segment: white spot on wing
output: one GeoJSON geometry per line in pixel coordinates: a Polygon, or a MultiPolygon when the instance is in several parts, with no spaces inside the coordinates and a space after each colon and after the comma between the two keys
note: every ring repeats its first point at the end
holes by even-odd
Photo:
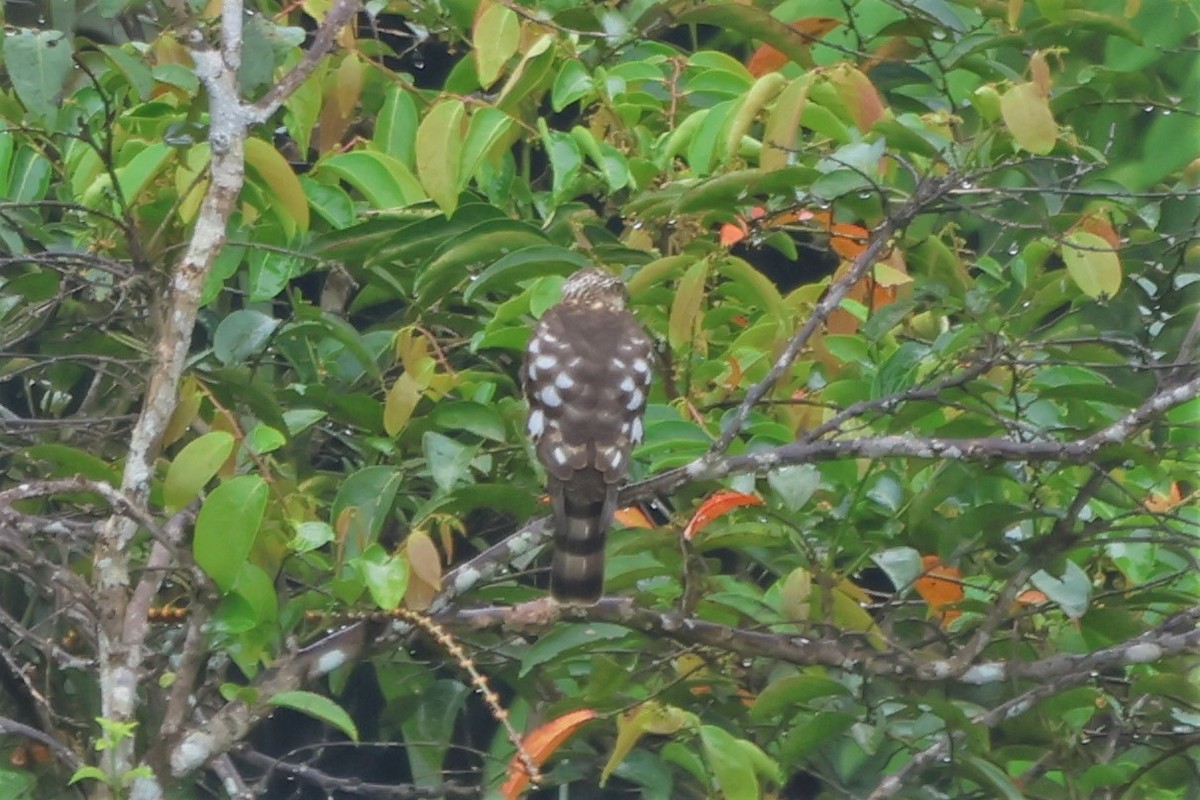
{"type": "Polygon", "coordinates": [[[543,410],[539,409],[535,409],[530,413],[527,424],[528,431],[531,436],[536,437],[541,436],[544,431],[545,423],[545,416],[543,410]]]}
{"type": "Polygon", "coordinates": [[[536,355],[540,352],[541,340],[536,336],[530,340],[527,349],[528,353],[532,355],[536,355]]]}
{"type": "Polygon", "coordinates": [[[557,358],[552,355],[539,355],[534,361],[534,365],[539,369],[551,369],[557,364],[557,358]]]}
{"type": "Polygon", "coordinates": [[[621,451],[617,450],[610,455],[609,460],[611,468],[616,469],[620,468],[624,455],[621,451]]]}
{"type": "Polygon", "coordinates": [[[559,389],[566,390],[570,389],[575,385],[575,381],[568,372],[563,371],[558,373],[554,382],[559,389]]]}
{"type": "Polygon", "coordinates": [[[637,387],[632,377],[627,375],[623,379],[619,385],[620,391],[631,392],[637,387]]]}
{"type": "Polygon", "coordinates": [[[622,423],[620,427],[620,431],[622,435],[627,436],[630,434],[631,427],[630,422],[627,421],[622,423]]]}
{"type": "Polygon", "coordinates": [[[540,338],[544,341],[549,344],[553,344],[558,342],[558,338],[554,335],[548,331],[541,332],[540,338]]]}
{"type": "Polygon", "coordinates": [[[634,411],[638,409],[642,406],[644,399],[644,393],[640,390],[635,390],[630,396],[628,401],[625,406],[627,410],[634,411]]]}
{"type": "Polygon", "coordinates": [[[541,394],[542,403],[549,408],[559,408],[562,404],[562,398],[557,389],[553,386],[547,386],[542,389],[541,394]]]}
{"type": "Polygon", "coordinates": [[[561,445],[558,445],[553,448],[551,452],[551,458],[558,465],[563,466],[568,463],[568,455],[565,448],[561,445]]]}
{"type": "Polygon", "coordinates": [[[635,443],[641,443],[643,436],[643,424],[641,418],[635,418],[632,423],[631,440],[635,443]]]}
{"type": "Polygon", "coordinates": [[[649,370],[649,364],[644,358],[636,358],[633,360],[632,367],[636,372],[641,373],[648,374],[649,370]]]}
{"type": "Polygon", "coordinates": [[[627,367],[627,362],[620,358],[614,357],[611,361],[611,365],[614,369],[619,370],[623,370],[627,367]]]}

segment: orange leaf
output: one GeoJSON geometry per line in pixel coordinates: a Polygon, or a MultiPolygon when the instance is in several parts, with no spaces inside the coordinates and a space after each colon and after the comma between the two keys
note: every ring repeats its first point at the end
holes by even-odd
{"type": "MultiPolygon", "coordinates": [[[[764,74],[778,70],[788,62],[789,58],[776,48],[764,44],[757,49],[747,61],[746,66],[751,75],[758,77],[764,74]]],[[[842,23],[839,19],[826,17],[811,17],[798,20],[790,23],[790,27],[801,34],[816,40],[842,23]]]]}
{"type": "Polygon", "coordinates": [[[739,361],[733,356],[728,356],[727,360],[729,364],[730,374],[725,383],[725,388],[729,390],[735,390],[740,387],[743,373],[739,361]]]}
{"type": "Polygon", "coordinates": [[[1036,589],[1029,589],[1020,593],[1015,599],[1016,604],[1023,605],[1038,605],[1049,602],[1047,595],[1041,591],[1036,589]]]}
{"type": "Polygon", "coordinates": [[[687,540],[691,540],[705,527],[715,519],[738,507],[757,505],[763,505],[763,500],[755,495],[725,490],[716,492],[702,503],[684,529],[683,536],[687,540]]]}
{"type": "Polygon", "coordinates": [[[788,63],[788,57],[773,46],[764,44],[757,48],[747,61],[746,66],[751,75],[757,77],[778,70],[788,63]]]}
{"type": "Polygon", "coordinates": [[[614,515],[615,520],[623,526],[627,528],[635,528],[652,529],[656,527],[653,522],[639,506],[629,506],[628,507],[617,509],[614,515]]]}
{"type": "Polygon", "coordinates": [[[830,82],[837,91],[846,109],[857,128],[864,133],[870,130],[874,124],[885,116],[886,107],[878,91],[868,76],[857,68],[844,66],[829,73],[830,82]]]}
{"type": "MultiPolygon", "coordinates": [[[[560,716],[541,725],[523,738],[521,746],[539,768],[581,725],[597,716],[593,709],[580,709],[560,716]]],[[[514,800],[528,787],[529,777],[520,754],[516,753],[511,760],[508,769],[508,779],[501,789],[502,796],[508,800],[514,800]]]]}
{"type": "Polygon", "coordinates": [[[962,613],[958,609],[946,607],[960,603],[964,596],[964,592],[961,580],[961,572],[958,568],[944,565],[938,556],[930,555],[922,558],[924,574],[915,581],[914,587],[919,595],[925,600],[933,614],[940,618],[942,625],[946,626],[962,613]]]}
{"type": "Polygon", "coordinates": [[[862,226],[846,223],[834,223],[828,227],[831,233],[830,246],[838,255],[847,260],[855,260],[866,248],[866,243],[870,232],[862,226]]]}
{"type": "Polygon", "coordinates": [[[745,222],[739,217],[736,223],[725,223],[720,226],[719,233],[719,241],[722,246],[729,247],[746,238],[748,234],[748,229],[745,222]]]}
{"type": "Polygon", "coordinates": [[[1149,511],[1156,513],[1163,513],[1169,511],[1182,504],[1183,500],[1182,491],[1178,482],[1172,482],[1167,495],[1163,495],[1156,493],[1151,493],[1150,497],[1144,502],[1144,507],[1149,511]]]}
{"type": "Polygon", "coordinates": [[[862,71],[868,72],[880,63],[888,61],[906,61],[921,51],[907,39],[909,38],[897,36],[886,41],[872,52],[871,58],[862,65],[862,71]]]}
{"type": "Polygon", "coordinates": [[[1106,211],[1093,211],[1084,215],[1074,228],[1082,229],[1098,236],[1114,249],[1120,249],[1121,245],[1120,236],[1114,228],[1106,211]]]}
{"type": "MultiPolygon", "coordinates": [[[[719,232],[719,241],[722,246],[729,247],[746,238],[750,232],[747,217],[737,216],[734,222],[721,225],[719,232]]],[[[760,206],[754,206],[748,216],[748,220],[756,220],[765,216],[765,209],[760,206]]]]}

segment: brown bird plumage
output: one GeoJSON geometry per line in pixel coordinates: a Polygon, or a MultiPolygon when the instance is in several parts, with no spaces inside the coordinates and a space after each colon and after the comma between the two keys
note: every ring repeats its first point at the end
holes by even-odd
{"type": "Polygon", "coordinates": [[[642,419],[651,378],[652,342],[626,307],[627,291],[618,279],[593,267],[574,274],[564,284],[561,303],[547,310],[533,332],[521,371],[522,386],[529,405],[527,428],[535,443],[537,456],[547,471],[554,526],[554,552],[551,570],[551,595],[561,602],[594,603],[603,591],[605,538],[615,512],[618,488],[628,473],[631,449],[643,438],[642,419]]]}

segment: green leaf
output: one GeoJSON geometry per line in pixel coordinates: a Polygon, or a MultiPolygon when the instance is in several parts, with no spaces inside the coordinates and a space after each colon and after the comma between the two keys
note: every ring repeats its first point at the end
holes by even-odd
{"type": "Polygon", "coordinates": [[[1115,296],[1121,288],[1122,270],[1118,254],[1104,237],[1078,228],[1064,238],[1061,251],[1068,273],[1079,288],[1088,296],[1094,298],[1115,296]]]}
{"type": "Polygon", "coordinates": [[[376,541],[392,507],[402,477],[400,473],[388,466],[372,466],[358,470],[343,480],[330,510],[330,519],[336,525],[345,514],[348,519],[343,540],[347,559],[360,554],[376,541]]]}
{"type": "Polygon", "coordinates": [[[400,84],[393,84],[387,89],[383,104],[376,121],[373,141],[376,150],[398,160],[407,167],[413,167],[414,161],[416,132],[418,124],[418,113],[411,93],[400,84]]]}
{"type": "Polygon", "coordinates": [[[567,106],[591,93],[594,87],[592,78],[584,64],[577,59],[567,59],[563,63],[555,79],[551,93],[551,102],[554,112],[560,112],[567,106]]]}
{"type": "MultiPolygon", "coordinates": [[[[132,208],[136,206],[141,195],[175,155],[176,150],[163,142],[155,142],[149,144],[142,149],[129,161],[115,170],[123,201],[132,208]]],[[[93,196],[98,197],[99,193],[89,192],[84,197],[93,196]]]]}
{"type": "Polygon", "coordinates": [[[197,563],[223,592],[230,591],[240,570],[250,552],[263,518],[269,494],[267,484],[257,475],[243,475],[232,479],[215,488],[204,501],[196,520],[193,552],[197,563]]]}
{"type": "Polygon", "coordinates": [[[280,322],[264,313],[250,309],[239,309],[231,313],[222,320],[213,336],[213,352],[217,359],[226,365],[242,364],[248,357],[262,352],[280,322]]]}
{"type": "Polygon", "coordinates": [[[914,385],[921,360],[928,354],[929,347],[917,342],[903,342],[878,369],[872,387],[872,399],[878,399],[902,393],[914,385]]]}
{"type": "Polygon", "coordinates": [[[449,492],[455,485],[468,476],[470,464],[477,452],[477,447],[465,445],[443,435],[433,432],[426,432],[422,439],[423,450],[430,474],[438,488],[443,492],[449,492]]]}
{"type": "Polygon", "coordinates": [[[82,780],[95,780],[107,783],[108,779],[108,774],[99,768],[91,766],[84,766],[77,769],[72,775],[69,781],[68,785],[73,785],[82,780]]]}
{"type": "Polygon", "coordinates": [[[460,188],[464,187],[469,180],[477,174],[483,164],[489,159],[496,160],[496,151],[517,124],[509,115],[498,109],[488,106],[476,108],[472,115],[467,134],[463,145],[461,170],[459,178],[460,188]]]}
{"type": "Polygon", "coordinates": [[[149,99],[154,88],[154,79],[149,66],[144,60],[119,47],[100,44],[98,48],[112,64],[125,78],[140,100],[145,101],[149,99]]]}
{"type": "Polygon", "coordinates": [[[629,170],[625,158],[617,149],[606,143],[599,141],[588,129],[576,125],[571,131],[571,135],[579,145],[581,149],[596,166],[604,177],[609,191],[616,191],[626,186],[629,182],[629,170]]]}
{"type": "Polygon", "coordinates": [[[212,431],[188,443],[171,462],[164,480],[163,489],[163,504],[170,511],[181,509],[193,500],[227,460],[233,451],[235,441],[230,433],[223,431],[212,431]]]}
{"type": "Polygon", "coordinates": [[[537,244],[510,252],[493,263],[477,276],[463,294],[463,302],[473,302],[478,295],[493,290],[511,290],[520,282],[547,274],[567,275],[591,264],[590,259],[579,252],[555,245],[537,244]]]}
{"type": "Polygon", "coordinates": [[[268,699],[268,704],[292,709],[306,714],[322,721],[342,731],[353,741],[358,741],[359,735],[354,722],[343,708],[328,698],[311,692],[300,690],[280,692],[268,699]]]}
{"type": "Polygon", "coordinates": [[[726,731],[713,725],[701,725],[700,734],[705,760],[712,772],[716,783],[726,800],[759,800],[760,794],[758,777],[753,764],[742,745],[749,743],[735,737],[726,731]]]}
{"type": "Polygon", "coordinates": [[[538,121],[543,126],[542,135],[543,145],[548,155],[553,172],[552,183],[552,196],[555,202],[562,202],[571,196],[571,192],[583,167],[583,155],[575,139],[568,134],[545,129],[543,120],[538,121]]]}
{"type": "Polygon", "coordinates": [[[465,107],[460,100],[452,98],[441,101],[430,110],[417,129],[415,147],[417,174],[426,192],[448,218],[452,216],[458,204],[460,159],[464,134],[463,125],[465,107]]]}
{"type": "MultiPolygon", "coordinates": [[[[37,776],[31,771],[24,769],[16,769],[0,768],[0,795],[11,800],[34,800],[33,792],[38,782],[37,776]]],[[[91,776],[77,772],[71,777],[71,783],[91,776]]],[[[81,770],[87,770],[89,767],[82,767],[81,770]]]]}
{"type": "Polygon", "coordinates": [[[291,542],[291,548],[298,553],[303,553],[315,550],[334,541],[335,537],[334,531],[327,522],[310,520],[295,525],[295,534],[291,542]]]}
{"type": "Polygon", "coordinates": [[[261,455],[273,452],[286,444],[287,440],[283,432],[276,428],[262,423],[256,423],[247,436],[247,442],[252,452],[261,455]]]}
{"type": "Polygon", "coordinates": [[[415,287],[420,302],[424,305],[439,301],[447,295],[453,287],[465,279],[469,273],[462,268],[482,263],[492,263],[497,253],[513,253],[528,247],[546,244],[545,236],[533,226],[507,219],[498,219],[483,222],[446,241],[432,262],[427,265],[417,277],[415,287]]]}
{"type": "Polygon", "coordinates": [[[1080,619],[1088,609],[1092,586],[1087,573],[1073,561],[1068,559],[1065,563],[1064,571],[1061,577],[1056,577],[1044,570],[1040,570],[1030,577],[1030,584],[1045,593],[1048,598],[1062,609],[1067,616],[1073,619],[1080,619]]]}
{"type": "Polygon", "coordinates": [[[819,470],[813,465],[795,465],[779,468],[767,474],[768,482],[773,491],[778,495],[789,511],[797,511],[805,505],[820,485],[821,478],[819,470]]]}
{"type": "Polygon", "coordinates": [[[71,40],[63,32],[55,30],[34,30],[23,28],[6,33],[0,41],[5,72],[17,96],[29,111],[41,121],[52,126],[58,115],[62,93],[73,66],[71,40]]]}
{"type": "Polygon", "coordinates": [[[732,111],[739,103],[735,100],[729,100],[712,107],[699,127],[687,148],[687,161],[696,176],[704,176],[710,173],[713,169],[718,144],[727,125],[732,111]]]}
{"type": "Polygon", "coordinates": [[[376,543],[366,550],[361,557],[354,562],[354,566],[360,571],[365,585],[373,601],[382,610],[391,611],[400,606],[408,586],[410,571],[408,562],[400,553],[390,556],[376,543]]]}
{"type": "Polygon", "coordinates": [[[1004,771],[992,763],[974,755],[966,755],[966,762],[974,773],[980,778],[983,785],[990,787],[995,797],[1011,800],[1022,800],[1026,796],[1023,792],[1004,771]]]}
{"type": "Polygon", "coordinates": [[[752,720],[775,720],[794,706],[801,706],[813,700],[834,696],[851,696],[851,691],[838,681],[816,674],[788,675],[772,682],[757,696],[748,714],[752,720]]]}
{"type": "Polygon", "coordinates": [[[784,763],[796,763],[802,761],[806,755],[823,746],[837,741],[856,721],[855,715],[840,711],[818,712],[809,719],[800,718],[794,721],[780,743],[779,756],[784,763]]]}
{"type": "Polygon", "coordinates": [[[443,767],[446,755],[453,745],[453,733],[460,714],[471,694],[470,688],[457,681],[442,679],[422,689],[414,699],[415,707],[401,716],[400,725],[406,742],[419,742],[423,745],[406,748],[407,757],[413,773],[412,781],[418,786],[442,784],[443,780],[443,767]]]}
{"type": "Polygon", "coordinates": [[[494,406],[476,402],[463,401],[459,402],[443,402],[436,405],[430,416],[434,425],[446,431],[465,431],[485,439],[500,442],[507,441],[505,424],[498,411],[494,406]]]}
{"type": "Polygon", "coordinates": [[[615,641],[636,636],[633,632],[623,626],[607,623],[590,623],[561,625],[536,641],[525,653],[522,659],[519,676],[523,678],[534,668],[565,656],[572,651],[598,642],[615,641]]]}
{"type": "Polygon", "coordinates": [[[481,88],[487,89],[496,81],[506,63],[517,52],[520,41],[520,20],[511,9],[499,3],[495,3],[487,6],[476,22],[472,38],[473,52],[481,88]]]}
{"type": "Polygon", "coordinates": [[[402,208],[426,200],[426,194],[419,181],[400,160],[388,155],[367,150],[359,150],[334,155],[319,162],[316,169],[318,174],[331,173],[352,186],[376,209],[402,208]]]}
{"type": "Polygon", "coordinates": [[[871,559],[883,570],[896,590],[900,591],[911,587],[925,570],[920,553],[912,547],[893,547],[872,555],[871,559]]]}
{"type": "Polygon", "coordinates": [[[250,562],[242,563],[233,587],[232,592],[244,599],[255,615],[256,626],[264,624],[268,625],[277,623],[278,613],[278,594],[273,579],[261,568],[250,562]]]}

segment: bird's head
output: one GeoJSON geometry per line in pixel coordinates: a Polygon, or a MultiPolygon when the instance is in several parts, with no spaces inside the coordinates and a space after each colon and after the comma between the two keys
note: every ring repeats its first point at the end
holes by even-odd
{"type": "Polygon", "coordinates": [[[628,299],[628,292],[623,282],[618,278],[600,269],[592,267],[581,270],[570,276],[563,285],[561,302],[591,306],[600,306],[615,310],[625,309],[628,299]]]}

